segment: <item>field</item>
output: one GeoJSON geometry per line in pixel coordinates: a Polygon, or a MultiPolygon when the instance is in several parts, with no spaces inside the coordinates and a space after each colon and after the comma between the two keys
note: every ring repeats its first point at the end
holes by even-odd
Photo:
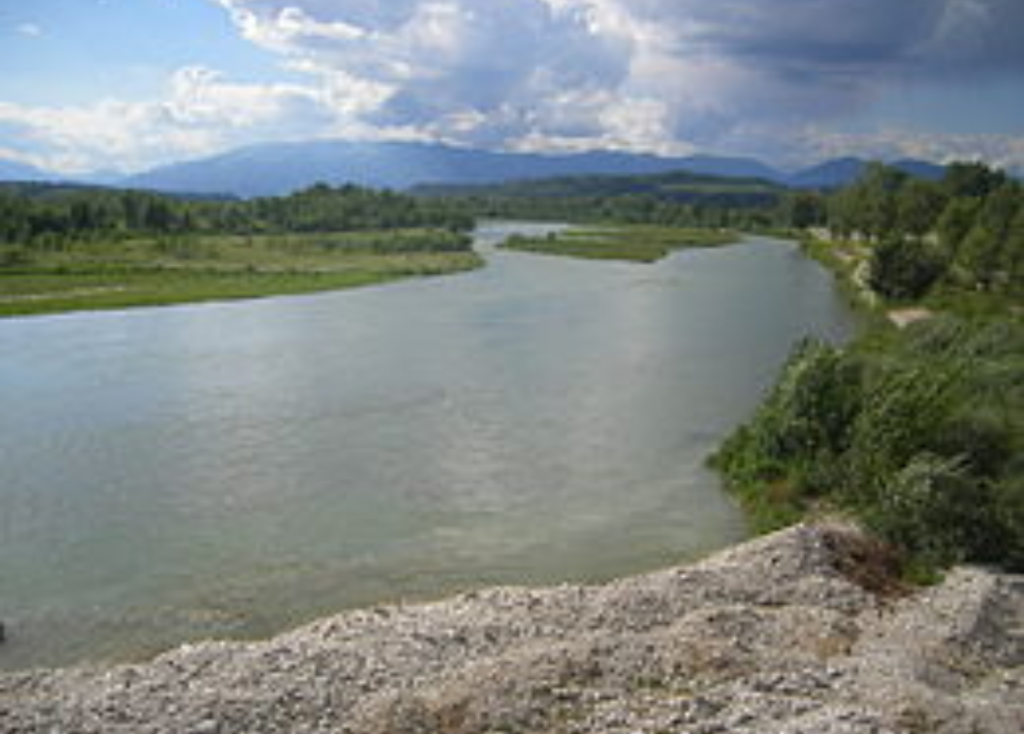
{"type": "Polygon", "coordinates": [[[501,246],[505,248],[535,253],[594,259],[607,259],[643,262],[652,262],[662,259],[676,249],[718,246],[734,242],[739,238],[731,231],[639,225],[576,228],[543,237],[512,237],[501,246]]]}
{"type": "Polygon", "coordinates": [[[9,248],[0,253],[0,316],[8,316],[259,297],[356,287],[408,277],[437,275],[473,269],[483,262],[472,252],[465,237],[441,231],[405,230],[401,231],[319,234],[242,236],[230,235],[83,241],[50,249],[35,247],[31,251],[9,248]]]}

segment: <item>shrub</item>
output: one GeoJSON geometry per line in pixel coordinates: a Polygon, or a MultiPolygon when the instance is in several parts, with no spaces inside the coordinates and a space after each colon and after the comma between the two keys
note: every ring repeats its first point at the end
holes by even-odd
{"type": "Polygon", "coordinates": [[[901,236],[894,236],[884,240],[873,252],[870,262],[868,281],[871,288],[886,298],[898,300],[912,300],[923,296],[946,271],[946,263],[933,249],[920,240],[906,239],[901,236]]]}
{"type": "Polygon", "coordinates": [[[868,526],[925,563],[940,566],[969,559],[984,558],[991,555],[989,544],[995,529],[1000,536],[992,494],[987,485],[972,478],[964,462],[957,458],[950,459],[927,453],[916,456],[892,476],[874,503],[863,513],[868,526]]]}

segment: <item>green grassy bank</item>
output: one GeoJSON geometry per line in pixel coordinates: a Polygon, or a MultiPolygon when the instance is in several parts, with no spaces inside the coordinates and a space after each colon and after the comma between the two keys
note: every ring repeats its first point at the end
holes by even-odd
{"type": "Polygon", "coordinates": [[[737,233],[721,230],[669,227],[646,225],[600,226],[575,228],[541,237],[514,236],[502,244],[503,248],[534,253],[590,259],[604,259],[643,262],[652,262],[662,259],[675,250],[689,248],[718,246],[738,241],[737,233]]]}
{"type": "Polygon", "coordinates": [[[8,247],[0,255],[0,316],[11,316],[260,297],[348,288],[413,277],[438,275],[468,270],[482,265],[482,261],[470,248],[467,236],[440,231],[417,229],[324,234],[216,235],[111,239],[77,242],[50,249],[36,247],[29,251],[8,247]]]}

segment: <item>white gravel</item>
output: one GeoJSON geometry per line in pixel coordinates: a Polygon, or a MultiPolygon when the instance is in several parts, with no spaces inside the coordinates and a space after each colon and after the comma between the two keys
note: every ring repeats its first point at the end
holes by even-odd
{"type": "Polygon", "coordinates": [[[177,734],[348,733],[371,734],[541,732],[621,734],[711,733],[864,734],[869,732],[1016,733],[1024,732],[1024,578],[973,568],[957,569],[940,586],[908,596],[876,593],[872,546],[850,527],[801,526],[733,548],[697,564],[592,587],[564,586],[546,589],[499,588],[431,604],[385,607],[339,615],[259,643],[205,643],[183,647],[143,664],[0,675],[0,731],[4,734],[177,734]]]}

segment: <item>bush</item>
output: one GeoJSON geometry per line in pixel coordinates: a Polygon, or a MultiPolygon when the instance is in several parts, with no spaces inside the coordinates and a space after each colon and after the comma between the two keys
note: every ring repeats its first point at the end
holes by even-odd
{"type": "Polygon", "coordinates": [[[13,269],[25,267],[31,265],[33,261],[31,254],[23,248],[14,246],[0,248],[0,269],[13,269]]]}
{"type": "Polygon", "coordinates": [[[860,367],[840,351],[819,341],[807,340],[798,345],[787,362],[778,382],[751,422],[727,440],[711,461],[735,485],[774,481],[787,477],[793,484],[791,496],[795,500],[829,491],[834,480],[836,460],[847,448],[850,428],[859,409],[860,395],[860,367]]]}
{"type": "Polygon", "coordinates": [[[912,564],[927,569],[959,561],[998,562],[1015,569],[1024,569],[1024,423],[1024,325],[1006,320],[986,324],[943,317],[882,339],[866,338],[845,351],[816,342],[804,342],[792,355],[778,381],[751,421],[728,437],[712,460],[762,528],[774,527],[819,503],[853,512],[886,539],[904,550],[912,564]]]}
{"type": "MultiPolygon", "coordinates": [[[[1024,572],[1024,466],[1018,465],[1009,471],[1006,479],[994,486],[993,501],[995,519],[1002,531],[1002,537],[998,539],[1002,545],[995,560],[1001,560],[1008,569],[1015,572],[1024,572]]],[[[1018,464],[1023,463],[1018,459],[1018,464]]]]}
{"type": "Polygon", "coordinates": [[[886,298],[898,300],[912,300],[922,297],[941,276],[945,273],[947,266],[944,260],[931,248],[919,240],[907,239],[896,235],[885,240],[873,251],[870,263],[868,282],[873,290],[886,298]]]}
{"type": "Polygon", "coordinates": [[[939,367],[900,364],[886,365],[876,367],[863,390],[863,400],[850,428],[852,441],[847,456],[848,472],[845,477],[845,493],[855,502],[873,502],[875,494],[892,474],[907,464],[915,455],[932,447],[936,436],[951,414],[955,397],[957,372],[939,367]]]}
{"type": "Polygon", "coordinates": [[[888,481],[885,489],[864,514],[868,526],[924,563],[941,566],[970,559],[986,559],[992,555],[991,542],[994,529],[1000,536],[992,494],[985,483],[974,480],[962,460],[923,453],[914,457],[888,481]]]}

